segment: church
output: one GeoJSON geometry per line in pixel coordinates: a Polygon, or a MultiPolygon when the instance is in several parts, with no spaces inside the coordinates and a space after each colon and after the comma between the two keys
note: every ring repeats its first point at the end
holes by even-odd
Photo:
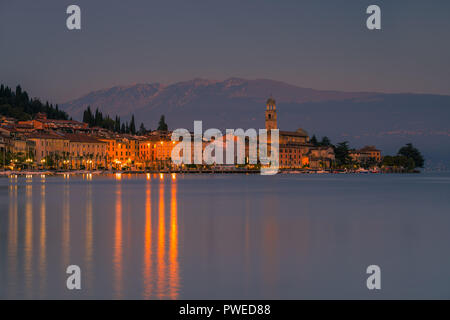
{"type": "MultiPolygon", "coordinates": [[[[295,131],[279,131],[279,165],[280,169],[299,169],[303,168],[318,169],[325,169],[330,168],[335,159],[334,151],[332,147],[327,147],[315,146],[310,143],[308,134],[304,129],[300,128],[295,131]]],[[[271,96],[266,102],[265,119],[265,130],[278,129],[277,120],[276,100],[271,96]]]]}

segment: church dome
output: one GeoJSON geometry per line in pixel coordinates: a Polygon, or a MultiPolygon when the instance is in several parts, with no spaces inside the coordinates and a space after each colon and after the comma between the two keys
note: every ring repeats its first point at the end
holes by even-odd
{"type": "Polygon", "coordinates": [[[305,129],[300,128],[296,130],[296,133],[301,134],[303,136],[307,137],[308,135],[307,131],[303,130],[305,129]]]}

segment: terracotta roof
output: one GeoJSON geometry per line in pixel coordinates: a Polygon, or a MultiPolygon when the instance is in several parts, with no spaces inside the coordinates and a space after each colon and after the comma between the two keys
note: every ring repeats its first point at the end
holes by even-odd
{"type": "Polygon", "coordinates": [[[56,139],[69,140],[63,136],[48,132],[35,132],[33,133],[28,134],[25,136],[29,139],[56,139]]]}
{"type": "Polygon", "coordinates": [[[102,141],[93,136],[82,134],[77,134],[67,133],[63,136],[71,142],[75,142],[94,143],[106,143],[102,141]]]}
{"type": "Polygon", "coordinates": [[[366,146],[361,149],[357,151],[361,152],[380,152],[380,150],[376,149],[375,146],[366,146]]]}
{"type": "Polygon", "coordinates": [[[81,122],[73,120],[69,120],[53,119],[45,119],[40,118],[36,119],[33,119],[36,121],[48,123],[52,123],[69,124],[73,124],[86,125],[82,122],[81,122]]]}
{"type": "Polygon", "coordinates": [[[34,128],[32,124],[24,123],[19,123],[15,125],[17,129],[18,128],[34,128]]]}
{"type": "Polygon", "coordinates": [[[282,136],[295,136],[302,137],[306,137],[309,135],[303,130],[299,131],[300,129],[296,130],[298,131],[279,131],[279,135],[282,136]]]}

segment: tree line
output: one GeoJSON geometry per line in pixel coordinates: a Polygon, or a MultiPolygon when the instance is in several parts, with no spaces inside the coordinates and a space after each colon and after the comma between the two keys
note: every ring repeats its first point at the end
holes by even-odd
{"type": "Polygon", "coordinates": [[[68,120],[69,118],[67,113],[59,109],[58,105],[49,104],[48,100],[45,104],[36,98],[30,98],[27,92],[22,89],[20,85],[17,86],[15,90],[13,90],[7,86],[0,84],[0,114],[5,116],[14,118],[20,120],[30,120],[34,118],[37,113],[45,113],[49,119],[68,120]]]}
{"type": "Polygon", "coordinates": [[[397,155],[393,156],[385,156],[382,163],[384,166],[395,167],[402,167],[408,170],[408,171],[412,171],[416,168],[423,168],[424,166],[425,160],[421,152],[410,143],[408,143],[403,147],[399,149],[397,155]]]}
{"type": "MultiPolygon", "coordinates": [[[[83,122],[88,124],[90,128],[91,127],[98,127],[106,129],[117,133],[139,135],[145,135],[149,131],[141,121],[141,123],[138,130],[136,127],[134,113],[132,116],[130,122],[122,122],[121,118],[116,115],[113,120],[109,115],[104,115],[97,107],[94,113],[89,105],[83,113],[83,122]]],[[[160,119],[159,124],[157,130],[168,131],[168,126],[165,121],[165,117],[163,114],[160,119]]]]}
{"type": "MultiPolygon", "coordinates": [[[[375,159],[368,159],[366,163],[362,164],[363,166],[368,167],[378,165],[388,167],[395,167],[402,168],[411,173],[415,168],[424,168],[425,159],[419,150],[410,143],[408,143],[399,149],[396,155],[393,156],[389,155],[384,156],[381,162],[377,163],[375,159]]],[[[315,146],[328,146],[333,148],[335,155],[336,167],[343,168],[349,168],[355,163],[350,155],[351,150],[347,141],[341,142],[333,145],[328,137],[325,136],[319,141],[315,135],[313,135],[309,142],[315,146]]]]}

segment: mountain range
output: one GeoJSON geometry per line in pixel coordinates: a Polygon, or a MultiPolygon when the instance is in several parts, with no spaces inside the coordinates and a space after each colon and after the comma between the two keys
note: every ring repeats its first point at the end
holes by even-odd
{"type": "Polygon", "coordinates": [[[348,141],[352,147],[358,148],[368,144],[378,146],[385,154],[394,153],[404,144],[410,142],[418,146],[428,160],[427,166],[450,166],[450,96],[440,95],[403,93],[393,94],[370,92],[347,92],[320,90],[300,87],[278,81],[263,79],[250,80],[238,78],[231,78],[223,81],[197,79],[166,85],[158,83],[118,86],[91,92],[62,106],[74,119],[81,120],[83,111],[90,105],[93,110],[97,108],[105,114],[121,116],[122,120],[127,120],[134,114],[138,125],[142,122],[149,128],[155,129],[161,114],[165,115],[169,128],[186,128],[192,130],[194,120],[202,120],[204,130],[208,128],[264,128],[265,101],[272,95],[277,103],[278,127],[284,130],[294,130],[300,127],[319,137],[328,136],[333,142],[348,141]]]}

